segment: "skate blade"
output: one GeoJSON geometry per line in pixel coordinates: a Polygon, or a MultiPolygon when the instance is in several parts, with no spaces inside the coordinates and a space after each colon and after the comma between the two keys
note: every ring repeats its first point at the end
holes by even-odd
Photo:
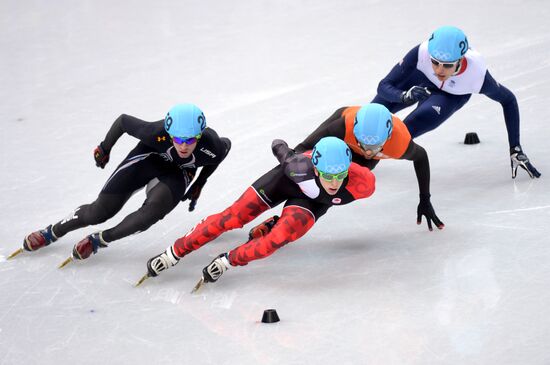
{"type": "Polygon", "coordinates": [[[191,294],[198,292],[205,282],[204,277],[201,277],[200,279],[194,287],[191,292],[191,294]]]}
{"type": "Polygon", "coordinates": [[[14,252],[7,257],[8,260],[11,259],[16,256],[22,253],[25,250],[22,248],[20,248],[14,252]]]}
{"type": "Polygon", "coordinates": [[[150,277],[148,273],[144,275],[134,286],[135,287],[137,287],[141,285],[144,281],[150,277]]]}
{"type": "Polygon", "coordinates": [[[62,269],[63,268],[67,265],[73,261],[73,257],[71,256],[68,257],[68,258],[61,263],[58,267],[58,269],[62,269]]]}

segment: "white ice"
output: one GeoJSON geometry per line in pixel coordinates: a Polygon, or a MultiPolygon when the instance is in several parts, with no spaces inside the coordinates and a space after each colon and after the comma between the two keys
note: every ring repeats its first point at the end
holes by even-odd
{"type": "Polygon", "coordinates": [[[550,212],[548,97],[550,93],[550,4],[545,0],[473,1],[388,1],[364,0],[252,1],[37,1],[1,0],[0,5],[0,149],[2,178],[0,188],[0,365],[13,364],[550,364],[549,218],[550,212]],[[446,229],[432,232],[416,224],[417,186],[412,164],[405,161],[383,161],[375,170],[378,188],[372,198],[330,210],[304,238],[283,248],[270,257],[230,271],[196,296],[189,293],[204,267],[216,255],[244,243],[249,227],[228,233],[184,259],[175,267],[135,289],[132,284],[145,272],[147,259],[165,249],[205,216],[220,211],[234,201],[247,186],[276,163],[270,151],[270,140],[281,137],[294,146],[339,107],[370,102],[381,79],[407,51],[444,23],[463,27],[472,45],[484,55],[495,78],[515,92],[520,106],[522,146],[543,177],[532,181],[522,171],[516,180],[511,179],[507,138],[500,104],[478,95],[437,130],[416,140],[429,151],[432,173],[432,202],[446,229]],[[106,179],[136,141],[125,135],[113,149],[110,163],[104,171],[95,167],[91,151],[122,112],[148,120],[160,120],[172,104],[193,101],[205,111],[209,125],[234,142],[230,155],[210,179],[194,213],[184,203],[148,231],[118,241],[91,258],[60,270],[56,268],[84,235],[115,224],[144,201],[141,192],[109,223],[72,232],[50,247],[6,261],[27,233],[58,221],[79,205],[93,201],[106,179]],[[276,308],[282,322],[270,325],[259,323],[264,309],[276,308]],[[482,143],[474,146],[461,144],[466,132],[477,131],[482,143]]]}

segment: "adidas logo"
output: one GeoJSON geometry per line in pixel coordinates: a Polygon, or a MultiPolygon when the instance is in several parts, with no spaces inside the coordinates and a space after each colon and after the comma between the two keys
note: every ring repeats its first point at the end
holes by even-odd
{"type": "Polygon", "coordinates": [[[436,111],[438,115],[440,115],[441,107],[439,106],[434,105],[434,106],[431,107],[436,111]]]}

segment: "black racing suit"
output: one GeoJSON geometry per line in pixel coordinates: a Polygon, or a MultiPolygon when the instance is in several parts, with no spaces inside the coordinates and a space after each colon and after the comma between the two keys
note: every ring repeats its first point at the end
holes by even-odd
{"type": "Polygon", "coordinates": [[[176,207],[181,200],[194,177],[198,167],[202,167],[200,174],[190,189],[202,189],[208,178],[227,155],[231,147],[230,139],[219,136],[212,128],[206,128],[198,141],[195,149],[189,158],[183,159],[177,154],[170,137],[164,128],[164,121],[148,122],[123,114],[113,124],[100,146],[108,154],[119,138],[126,133],[140,140],[112,174],[93,203],[80,206],[68,217],[53,225],[53,232],[58,238],[73,230],[87,226],[101,223],[114,216],[135,192],[147,186],[146,200],[138,210],[125,217],[118,225],[102,232],[103,241],[109,242],[146,230],[176,207]]]}

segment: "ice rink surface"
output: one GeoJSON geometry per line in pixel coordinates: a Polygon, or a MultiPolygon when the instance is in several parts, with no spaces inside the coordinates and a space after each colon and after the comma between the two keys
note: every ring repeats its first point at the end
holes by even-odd
{"type": "Polygon", "coordinates": [[[550,238],[550,130],[548,124],[550,85],[550,3],[544,0],[466,1],[451,4],[438,1],[158,1],[0,1],[0,121],[1,125],[0,246],[0,364],[405,364],[550,364],[550,238]],[[270,150],[271,139],[284,138],[293,147],[340,106],[365,104],[373,98],[379,80],[414,46],[427,38],[435,28],[449,23],[465,30],[471,45],[483,54],[494,77],[514,92],[520,105],[522,146],[543,177],[533,182],[522,170],[516,180],[511,179],[507,138],[500,104],[478,94],[440,128],[416,140],[430,153],[432,202],[446,229],[434,233],[416,224],[417,186],[412,162],[384,161],[376,167],[377,191],[371,198],[330,210],[306,236],[265,259],[232,270],[194,296],[189,293],[204,267],[217,255],[245,242],[249,227],[228,233],[187,257],[175,267],[135,289],[133,285],[146,270],[146,261],[182,236],[202,218],[226,208],[253,181],[277,163],[270,150]],[[137,194],[117,216],[105,224],[72,232],[48,248],[5,261],[28,233],[61,219],[78,206],[93,201],[111,172],[137,141],[125,135],[114,148],[106,170],[95,168],[91,153],[121,112],[152,121],[160,119],[177,102],[194,102],[204,110],[209,126],[233,141],[233,150],[206,185],[195,212],[189,213],[185,202],[146,232],[117,241],[91,258],[60,270],[55,267],[69,255],[74,244],[90,232],[111,227],[142,204],[144,192],[137,194]],[[275,307],[282,321],[276,324],[260,324],[262,312],[275,307]],[[476,131],[482,143],[472,146],[462,144],[465,132],[476,131]]]}

